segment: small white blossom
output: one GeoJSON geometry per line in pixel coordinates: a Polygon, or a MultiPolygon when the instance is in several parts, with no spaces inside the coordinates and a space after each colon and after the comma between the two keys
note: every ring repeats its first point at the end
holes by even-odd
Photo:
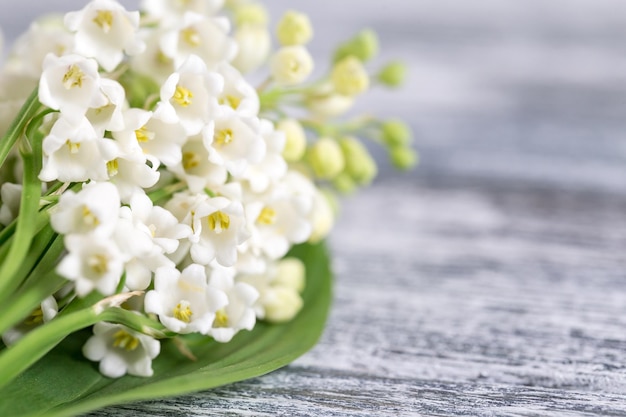
{"type": "Polygon", "coordinates": [[[190,11],[207,16],[213,15],[221,10],[225,0],[142,0],[141,4],[141,8],[145,11],[148,16],[164,20],[167,22],[180,20],[186,12],[190,11]]]}
{"type": "Polygon", "coordinates": [[[178,25],[161,36],[160,46],[163,53],[174,60],[175,65],[180,65],[191,55],[199,56],[209,68],[213,68],[218,63],[232,60],[237,52],[236,42],[227,35],[231,25],[228,19],[208,17],[192,12],[186,12],[178,25]]]}
{"type": "Polygon", "coordinates": [[[84,185],[82,190],[76,193],[70,190],[65,191],[61,196],[58,203],[51,212],[50,221],[53,228],[56,232],[63,234],[91,234],[98,237],[107,237],[112,235],[118,218],[120,207],[120,199],[117,187],[107,182],[91,183],[84,185]]]}
{"type": "Polygon", "coordinates": [[[237,28],[234,34],[234,38],[238,45],[238,53],[232,62],[235,67],[243,73],[249,73],[260,67],[267,59],[271,50],[271,39],[269,31],[264,27],[260,27],[256,25],[244,25],[237,28]]]}
{"type": "Polygon", "coordinates": [[[16,40],[11,55],[7,64],[8,70],[13,73],[18,73],[38,79],[42,72],[42,66],[45,56],[51,53],[60,56],[72,51],[74,42],[74,36],[63,26],[62,17],[57,15],[51,15],[40,19],[32,23],[27,31],[16,40]]]}
{"type": "Polygon", "coordinates": [[[219,105],[217,97],[223,89],[224,81],[220,75],[208,71],[205,64],[199,57],[191,55],[179,69],[168,78],[161,88],[160,95],[160,101],[156,111],[160,114],[163,121],[169,123],[180,122],[188,135],[198,134],[216,112],[219,105]]]}
{"type": "Polygon", "coordinates": [[[53,319],[58,314],[58,305],[54,296],[49,296],[43,300],[39,307],[34,310],[27,318],[17,325],[5,331],[2,335],[2,340],[6,346],[10,346],[14,344],[29,332],[44,323],[46,323],[53,319]]]}
{"type": "Polygon", "coordinates": [[[95,58],[104,69],[109,72],[113,71],[124,58],[124,51],[129,55],[135,55],[144,51],[145,45],[138,37],[139,22],[140,18],[139,12],[128,12],[124,7],[114,0],[93,0],[80,11],[68,13],[65,17],[65,24],[70,31],[75,32],[75,52],[84,56],[95,58]]]}
{"type": "Polygon", "coordinates": [[[254,305],[260,295],[255,288],[248,284],[234,281],[235,269],[222,267],[218,264],[213,264],[211,269],[209,281],[209,286],[223,291],[228,297],[228,305],[216,312],[216,316],[210,334],[216,341],[223,343],[229,342],[237,332],[244,329],[248,330],[252,330],[256,322],[256,317],[254,305]]]}
{"type": "Polygon", "coordinates": [[[0,207],[0,224],[7,226],[18,216],[22,191],[22,185],[6,182],[0,188],[0,201],[3,203],[0,207]]]}
{"type": "Polygon", "coordinates": [[[180,163],[182,156],[182,152],[181,148],[187,137],[184,128],[178,123],[167,123],[161,120],[159,113],[154,113],[139,109],[133,108],[127,110],[124,114],[124,120],[125,126],[124,130],[113,132],[114,138],[121,144],[120,146],[127,152],[132,152],[135,150],[140,149],[146,156],[156,160],[167,167],[180,163]]]}
{"type": "Polygon", "coordinates": [[[247,181],[251,190],[255,193],[263,193],[269,188],[271,184],[277,181],[285,175],[288,168],[287,164],[282,155],[285,144],[285,134],[281,131],[275,130],[273,124],[268,120],[263,119],[260,123],[260,133],[265,143],[266,151],[264,158],[257,163],[248,165],[241,178],[247,181]]]}
{"type": "Polygon", "coordinates": [[[134,56],[129,59],[129,63],[133,71],[152,78],[157,84],[161,85],[176,69],[173,59],[165,55],[162,50],[160,45],[160,41],[163,31],[160,27],[155,29],[145,29],[139,32],[146,45],[146,49],[143,53],[134,56]]]}
{"type": "Polygon", "coordinates": [[[82,350],[85,357],[90,360],[99,362],[99,369],[102,374],[111,378],[118,378],[126,374],[144,377],[153,376],[152,360],[160,354],[160,342],[152,337],[136,332],[122,325],[103,322],[94,324],[93,331],[94,335],[88,339],[82,350]]]}
{"type": "Polygon", "coordinates": [[[270,68],[273,79],[279,84],[285,86],[289,86],[299,84],[303,82],[309,77],[313,70],[314,63],[310,54],[306,48],[300,45],[294,46],[285,46],[276,51],[270,60],[270,68]]]}
{"type": "Polygon", "coordinates": [[[256,89],[248,83],[238,70],[229,64],[225,63],[220,63],[215,70],[224,77],[224,89],[219,96],[219,101],[220,105],[229,107],[236,111],[240,115],[244,117],[255,117],[259,114],[260,102],[256,89]]]}
{"type": "Polygon", "coordinates": [[[224,266],[232,266],[237,260],[237,247],[249,237],[244,216],[243,207],[239,201],[232,201],[224,197],[217,197],[211,198],[204,194],[190,195],[183,193],[179,193],[165,205],[178,219],[181,223],[189,225],[192,230],[192,235],[188,238],[191,243],[190,254],[194,262],[205,265],[216,259],[218,263],[224,266]]]}
{"type": "Polygon", "coordinates": [[[221,290],[208,286],[205,269],[202,265],[192,264],[181,272],[175,268],[161,268],[156,271],[154,282],[154,290],[148,292],[145,297],[144,306],[147,313],[157,314],[162,324],[172,331],[183,334],[197,332],[207,335],[211,329],[216,316],[215,312],[225,307],[229,301],[226,294],[221,290]]]}
{"type": "Polygon", "coordinates": [[[75,291],[78,296],[85,296],[95,289],[104,295],[110,295],[114,293],[122,274],[127,256],[122,253],[112,240],[105,238],[97,238],[87,235],[66,235],[65,240],[65,246],[69,253],[63,258],[57,268],[57,273],[69,280],[75,282],[75,291]]]}
{"type": "Polygon", "coordinates": [[[124,128],[124,121],[122,111],[126,103],[125,91],[121,84],[116,81],[108,79],[101,79],[100,84],[101,91],[106,100],[106,104],[97,108],[91,108],[87,111],[86,116],[93,126],[99,136],[103,137],[106,131],[116,131],[124,128]]]}
{"type": "Polygon", "coordinates": [[[80,122],[89,108],[98,108],[107,104],[108,100],[100,90],[101,82],[96,61],[77,55],[66,55],[59,57],[51,53],[46,56],[43,63],[43,72],[39,84],[39,99],[41,103],[55,110],[60,110],[63,116],[75,124],[80,122]]]}
{"type": "Polygon", "coordinates": [[[213,131],[213,123],[211,123],[203,129],[202,135],[196,135],[189,138],[182,148],[182,158],[179,163],[170,167],[170,171],[174,173],[177,177],[187,182],[189,189],[194,192],[200,192],[206,188],[213,189],[222,185],[227,181],[227,173],[226,168],[222,165],[211,162],[209,155],[209,151],[205,145],[207,135],[211,135],[213,131]]]}
{"type": "Polygon", "coordinates": [[[308,239],[312,230],[310,217],[314,199],[315,187],[307,178],[297,172],[290,172],[260,200],[251,202],[246,207],[246,216],[248,220],[248,226],[252,236],[249,243],[253,249],[259,249],[272,259],[277,259],[285,255],[292,244],[302,243],[308,239]]]}
{"type": "Polygon", "coordinates": [[[148,166],[146,155],[139,149],[135,149],[130,152],[126,152],[118,145],[116,154],[111,159],[107,161],[107,171],[109,180],[116,185],[119,191],[121,199],[124,203],[128,203],[134,194],[143,193],[143,189],[154,186],[158,182],[160,175],[158,168],[158,161],[154,160],[148,166]]]}
{"type": "Polygon", "coordinates": [[[108,176],[106,163],[111,159],[117,150],[112,140],[99,138],[90,122],[84,116],[77,125],[72,123],[62,115],[53,126],[48,136],[43,139],[43,167],[38,177],[43,181],[49,181],[58,180],[64,182],[80,182],[90,180],[106,180],[108,176]]]}
{"type": "Polygon", "coordinates": [[[236,111],[226,107],[216,119],[213,132],[204,136],[204,143],[209,152],[209,160],[214,163],[225,167],[231,175],[237,177],[242,175],[249,164],[259,163],[265,157],[266,145],[260,131],[260,121],[256,118],[244,118],[239,116],[236,111]]]}

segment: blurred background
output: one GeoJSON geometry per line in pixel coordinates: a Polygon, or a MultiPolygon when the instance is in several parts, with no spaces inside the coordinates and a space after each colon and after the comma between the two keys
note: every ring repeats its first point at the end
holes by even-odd
{"type": "MultiPolygon", "coordinates": [[[[313,2],[294,2],[290,0],[266,1],[275,22],[285,9],[294,8],[310,14],[316,33],[311,48],[319,68],[323,68],[335,45],[365,27],[375,29],[380,35],[382,54],[372,67],[391,59],[402,58],[411,68],[407,85],[398,92],[375,91],[360,101],[357,111],[404,118],[413,126],[422,162],[416,176],[456,175],[481,179],[514,178],[519,181],[570,187],[626,191],[626,28],[623,17],[626,13],[626,4],[621,0],[474,0],[470,2],[451,0],[395,0],[377,1],[343,0],[340,7],[335,0],[320,0],[313,2]]],[[[67,11],[83,7],[85,0],[25,0],[18,2],[3,1],[0,23],[8,43],[27,28],[30,21],[42,13],[67,11]]],[[[128,8],[137,7],[138,0],[121,1],[128,8]]]]}

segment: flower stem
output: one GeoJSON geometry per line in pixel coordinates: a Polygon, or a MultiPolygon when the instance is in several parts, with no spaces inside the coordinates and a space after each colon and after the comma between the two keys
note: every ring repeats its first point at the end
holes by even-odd
{"type": "Polygon", "coordinates": [[[24,172],[22,193],[18,218],[15,232],[9,252],[0,267],[0,293],[5,297],[13,292],[21,283],[15,276],[27,255],[33,239],[36,233],[36,220],[39,209],[39,203],[41,196],[41,182],[38,177],[42,165],[41,146],[41,141],[37,140],[30,141],[26,140],[21,142],[20,150],[24,165],[24,172]]]}
{"type": "Polygon", "coordinates": [[[0,140],[0,166],[2,166],[13,146],[22,135],[26,126],[29,121],[37,112],[41,106],[41,105],[38,99],[38,89],[35,89],[28,98],[6,133],[0,140]]]}

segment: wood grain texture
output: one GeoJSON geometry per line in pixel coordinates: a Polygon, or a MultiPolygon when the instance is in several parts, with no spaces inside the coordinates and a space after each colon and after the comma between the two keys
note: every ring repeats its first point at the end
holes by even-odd
{"type": "Polygon", "coordinates": [[[107,408],[90,416],[291,416],[381,416],[440,415],[519,416],[626,415],[626,54],[626,27],[623,22],[626,5],[622,0],[536,0],[514,1],[492,0],[388,0],[384,2],[344,1],[340,10],[335,0],[322,0],[295,5],[291,0],[271,0],[272,13],[295,7],[310,12],[318,30],[311,48],[316,57],[329,56],[332,43],[367,25],[380,32],[384,58],[404,58],[411,66],[409,84],[399,95],[378,91],[357,108],[386,116],[402,116],[412,123],[423,163],[415,173],[400,176],[383,167],[381,178],[362,194],[347,201],[331,241],[335,256],[336,285],[335,303],[327,329],[318,347],[288,367],[265,376],[207,392],[170,399],[107,408]]]}

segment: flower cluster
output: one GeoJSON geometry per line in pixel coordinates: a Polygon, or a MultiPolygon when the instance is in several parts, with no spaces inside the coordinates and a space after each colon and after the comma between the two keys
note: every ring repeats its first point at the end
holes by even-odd
{"type": "MultiPolygon", "coordinates": [[[[100,372],[111,377],[152,375],[151,363],[161,350],[158,338],[198,333],[226,343],[242,330],[251,330],[258,319],[280,322],[292,319],[301,308],[305,272],[301,261],[285,257],[293,245],[322,240],[330,230],[334,217],[333,200],[319,185],[345,193],[370,182],[376,174],[376,163],[355,134],[368,135],[388,148],[393,162],[403,169],[415,164],[415,155],[409,146],[410,134],[402,123],[368,118],[334,124],[328,121],[344,113],[373,82],[393,87],[401,82],[403,66],[389,63],[372,80],[363,64],[375,55],[376,43],[373,33],[365,31],[337,49],[331,71],[318,82],[305,85],[315,65],[306,47],[314,32],[306,14],[288,11],[278,24],[276,34],[280,47],[272,53],[267,14],[261,3],[212,0],[144,0],[141,12],[129,12],[116,0],[93,0],[79,11],[39,20],[17,41],[0,78],[0,131],[9,139],[13,133],[11,120],[20,120],[19,110],[30,91],[36,88],[36,113],[24,128],[30,135],[0,154],[1,182],[0,243],[8,240],[27,211],[24,195],[34,189],[41,206],[30,213],[35,219],[41,212],[52,229],[38,228],[26,239],[45,239],[41,255],[49,253],[58,234],[63,246],[49,273],[60,281],[34,313],[31,308],[2,333],[5,344],[14,344],[27,329],[51,320],[87,297],[103,298],[138,291],[144,295],[127,301],[121,308],[132,313],[126,321],[97,323],[83,350],[86,357],[100,363],[100,372]],[[242,74],[259,70],[267,61],[269,78],[255,89],[242,74]],[[308,114],[298,120],[287,108],[302,106],[308,114]],[[35,178],[26,179],[27,163],[39,167],[35,178]],[[134,326],[133,316],[144,317],[150,325],[134,326]]],[[[20,279],[19,259],[7,268],[15,281],[20,279]]]]}

